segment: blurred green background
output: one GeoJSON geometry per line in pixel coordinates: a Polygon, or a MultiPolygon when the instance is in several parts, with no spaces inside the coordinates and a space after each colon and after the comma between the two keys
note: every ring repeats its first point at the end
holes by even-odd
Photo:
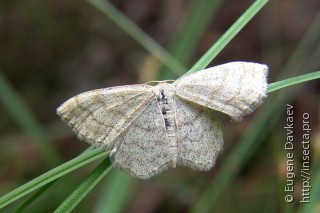
{"type": "MultiPolygon", "coordinates": [[[[94,89],[127,84],[142,83],[152,80],[178,78],[183,68],[190,68],[254,1],[164,0],[114,0],[109,2],[147,34],[176,57],[180,70],[173,70],[165,66],[108,17],[101,13],[93,3],[102,1],[69,1],[1,0],[0,5],[0,191],[1,196],[78,155],[89,146],[79,140],[55,113],[56,108],[67,99],[79,93],[94,89]]],[[[212,212],[309,212],[307,205],[312,206],[312,212],[320,212],[320,200],[315,198],[312,204],[300,204],[302,183],[299,171],[302,163],[302,148],[300,142],[303,134],[301,125],[303,113],[310,113],[312,165],[314,169],[311,178],[316,183],[318,158],[320,146],[319,107],[320,82],[316,80],[269,94],[266,104],[253,115],[246,117],[242,122],[234,123],[226,116],[218,114],[224,130],[225,148],[213,170],[206,172],[199,172],[184,168],[172,169],[147,181],[138,181],[113,168],[99,184],[76,208],[75,212],[197,212],[207,211],[212,212]],[[295,167],[296,174],[295,183],[294,202],[289,204],[284,202],[287,166],[287,151],[283,148],[286,141],[286,122],[285,111],[288,103],[294,105],[295,167]],[[254,145],[246,150],[234,149],[246,140],[254,140],[254,145]],[[243,159],[242,163],[232,168],[232,159],[243,159]],[[232,178],[224,172],[231,164],[232,178]],[[221,184],[221,190],[214,188],[221,184]]],[[[304,1],[280,0],[269,2],[262,10],[228,45],[212,62],[211,66],[239,60],[268,64],[270,70],[269,83],[302,74],[320,70],[320,20],[319,16],[320,2],[316,0],[304,1]]],[[[86,177],[97,166],[98,161],[61,178],[24,211],[26,212],[52,212],[86,177]]],[[[4,212],[11,212],[19,208],[29,195],[4,208],[4,212]]],[[[133,25],[124,25],[126,31],[133,25]]]]}

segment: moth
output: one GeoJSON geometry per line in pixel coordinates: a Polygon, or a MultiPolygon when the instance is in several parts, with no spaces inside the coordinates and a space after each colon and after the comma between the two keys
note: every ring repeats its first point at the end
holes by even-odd
{"type": "Polygon", "coordinates": [[[110,151],[110,156],[114,165],[140,179],[147,179],[171,167],[182,166],[188,166],[195,170],[208,171],[214,166],[217,157],[223,147],[223,136],[221,128],[211,110],[219,111],[228,115],[235,121],[239,121],[246,115],[251,113],[262,104],[267,95],[267,81],[268,67],[262,64],[247,62],[231,62],[203,70],[186,76],[171,83],[163,81],[154,86],[146,84],[126,85],[94,90],[83,93],[69,99],[57,109],[57,113],[72,129],[79,139],[93,145],[110,151]]]}

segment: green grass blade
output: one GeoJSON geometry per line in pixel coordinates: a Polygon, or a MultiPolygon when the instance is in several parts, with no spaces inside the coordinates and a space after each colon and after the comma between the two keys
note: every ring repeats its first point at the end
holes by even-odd
{"type": "MultiPolygon", "coordinates": [[[[204,194],[200,198],[196,204],[193,208],[191,212],[195,213],[199,213],[210,212],[215,203],[219,196],[222,192],[236,175],[239,170],[244,163],[248,158],[257,145],[253,139],[259,137],[259,139],[263,138],[267,135],[267,131],[262,131],[265,127],[265,122],[252,122],[253,124],[248,128],[254,128],[256,131],[247,131],[247,134],[240,141],[236,147],[235,146],[228,156],[226,160],[224,160],[223,165],[220,170],[207,188],[204,194]]],[[[269,113],[264,116],[265,121],[269,120],[267,116],[272,116],[271,110],[269,113]]]]}
{"type": "Polygon", "coordinates": [[[55,211],[55,213],[64,213],[71,212],[95,186],[99,183],[102,179],[110,170],[112,168],[111,163],[109,157],[106,158],[106,159],[102,161],[88,177],[85,181],[81,183],[81,185],[62,203],[55,211]]]}
{"type": "Polygon", "coordinates": [[[184,65],[188,65],[200,39],[210,23],[212,22],[212,18],[216,13],[217,10],[221,4],[223,0],[214,0],[216,1],[208,0],[194,0],[189,3],[190,5],[187,12],[187,15],[180,30],[173,41],[172,47],[170,48],[172,55],[184,65]]]}
{"type": "Polygon", "coordinates": [[[48,189],[55,183],[58,179],[55,180],[50,182],[43,186],[33,195],[17,209],[15,213],[18,213],[25,212],[25,209],[29,206],[39,197],[48,189]]]}
{"type": "MultiPolygon", "coordinates": [[[[318,74],[311,73],[303,76],[300,76],[271,84],[270,83],[269,92],[275,91],[289,86],[310,80],[318,78],[318,74]],[[308,75],[314,75],[312,76],[306,76],[308,75]]],[[[0,198],[0,208],[8,204],[30,192],[42,186],[51,182],[52,182],[51,178],[49,182],[42,181],[38,181],[34,187],[33,189],[30,184],[29,189],[25,188],[26,189],[20,191],[21,195],[18,193],[16,193],[16,197],[14,196],[13,196],[9,199],[7,198],[7,202],[3,202],[6,201],[3,198],[10,194],[10,193],[0,198]]],[[[233,171],[237,170],[241,165],[248,157],[245,157],[243,161],[240,159],[241,162],[237,162],[239,161],[239,156],[237,156],[232,159],[232,155],[230,158],[230,162],[223,171],[222,173],[225,174],[230,173],[230,170],[233,171]],[[238,165],[237,169],[234,165],[238,165]]],[[[224,176],[219,174],[222,179],[221,183],[222,183],[214,193],[213,191],[213,201],[215,196],[217,197],[219,193],[219,191],[221,192],[225,186],[232,178],[232,176],[224,176]],[[226,177],[228,178],[223,178],[226,177]]],[[[72,204],[66,204],[69,205],[66,209],[70,209],[71,211],[71,207],[74,208],[92,188],[93,187],[87,186],[87,188],[83,188],[82,190],[75,190],[79,192],[75,194],[80,193],[84,195],[78,196],[78,200],[72,201],[73,202],[79,202],[74,205],[72,204]],[[87,192],[86,193],[82,192],[83,190],[87,192]],[[82,196],[81,200],[79,198],[82,196]]],[[[254,134],[248,135],[253,138],[256,137],[263,138],[263,135],[258,135],[260,130],[262,133],[265,127],[266,128],[263,124],[264,120],[262,120],[262,126],[257,126],[258,131],[254,134]]],[[[237,153],[244,153],[241,155],[246,156],[250,156],[250,154],[246,154],[248,150],[253,147],[246,145],[246,147],[243,146],[238,149],[243,151],[237,153]]],[[[95,175],[95,180],[98,180],[101,176],[105,176],[100,174],[95,175]]],[[[67,172],[71,172],[75,169],[81,167],[77,164],[73,166],[78,166],[80,167],[73,168],[69,171],[67,172]]],[[[90,160],[83,164],[83,165],[92,161],[94,160],[90,160]]],[[[57,176],[61,177],[67,173],[59,175],[57,176]]],[[[268,115],[272,117],[272,114],[268,113],[269,114],[265,113],[268,115]]],[[[61,168],[59,167],[58,167],[54,169],[50,171],[50,172],[56,169],[61,168]]],[[[22,186],[23,187],[24,186],[32,182],[31,180],[30,182],[22,186]]],[[[20,186],[19,188],[13,191],[13,192],[21,188],[20,186]]],[[[265,120],[266,123],[269,120],[265,120]]],[[[107,167],[108,170],[111,167],[107,167]]],[[[57,178],[53,178],[54,181],[57,178]]],[[[91,1],[95,1],[93,0],[88,0],[91,1]]],[[[232,38],[228,40],[230,41],[232,38]]],[[[0,87],[0,91],[1,93],[1,89],[0,87]]],[[[254,146],[258,146],[257,144],[254,146]]],[[[99,154],[103,154],[102,152],[99,154]]],[[[54,172],[57,173],[58,171],[54,172]]],[[[42,177],[41,175],[39,178],[42,177]]],[[[67,162],[68,163],[72,161],[67,162]]],[[[62,166],[66,164],[61,165],[62,166]]],[[[314,72],[317,73],[319,72],[314,72]]]]}
{"type": "Polygon", "coordinates": [[[257,0],[245,11],[227,31],[223,35],[195,64],[185,75],[187,75],[203,69],[207,67],[207,66],[221,51],[239,32],[261,9],[268,1],[269,0],[257,0]]]}
{"type": "Polygon", "coordinates": [[[290,86],[308,81],[320,78],[320,71],[316,71],[318,72],[314,72],[302,75],[284,80],[280,81],[270,84],[268,89],[268,93],[270,93],[277,90],[290,86]]]}
{"type": "Polygon", "coordinates": [[[124,212],[124,207],[126,207],[126,201],[131,197],[133,190],[134,192],[135,184],[136,182],[134,178],[123,172],[119,171],[115,169],[108,179],[108,181],[102,189],[102,193],[99,197],[96,207],[94,211],[95,213],[114,212],[112,213],[124,212]]]}
{"type": "MultiPolygon", "coordinates": [[[[259,146],[266,135],[268,129],[275,125],[281,117],[282,111],[278,109],[285,104],[290,102],[297,93],[299,88],[290,88],[290,91],[285,94],[281,94],[264,106],[264,113],[259,120],[256,117],[246,132],[245,136],[239,140],[238,144],[231,152],[225,161],[219,172],[195,205],[192,212],[207,212],[211,209],[218,197],[236,175],[238,171],[244,163],[252,154],[255,149],[259,146]]],[[[310,28],[288,61],[287,65],[285,67],[285,72],[289,72],[289,68],[292,67],[296,68],[302,66],[301,60],[304,64],[309,65],[308,60],[304,56],[309,54],[311,48],[307,48],[316,42],[320,36],[320,31],[319,29],[320,21],[315,21],[310,28]],[[297,64],[293,64],[295,60],[290,59],[293,57],[300,60],[296,60],[297,64]],[[319,30],[314,33],[315,29],[319,30]],[[309,35],[313,32],[313,36],[309,35]],[[317,37],[314,36],[316,33],[317,37]]]]}
{"type": "Polygon", "coordinates": [[[111,4],[107,1],[103,0],[86,0],[91,4],[109,18],[123,30],[135,40],[148,51],[152,54],[160,61],[164,64],[173,72],[179,76],[185,72],[186,68],[182,65],[163,48],[156,42],[140,29],[138,26],[125,16],[111,4]]]}
{"type": "MultiPolygon", "coordinates": [[[[223,0],[218,0],[214,1],[210,0],[193,0],[189,4],[186,16],[182,23],[181,27],[176,33],[175,37],[170,46],[170,51],[172,55],[184,65],[189,65],[189,64],[197,46],[204,33],[211,22],[222,1],[223,0]]],[[[172,79],[176,78],[170,70],[166,69],[162,69],[159,73],[158,79],[163,80],[172,79]]]]}
{"type": "MultiPolygon", "coordinates": [[[[187,18],[184,22],[184,26],[177,36],[173,44],[177,44],[172,47],[172,51],[175,53],[175,57],[185,62],[191,57],[196,44],[197,44],[210,21],[221,1],[201,0],[202,1],[194,0],[190,6],[188,10],[187,18]]],[[[96,212],[121,212],[121,211],[128,196],[130,196],[130,189],[134,187],[136,181],[130,177],[124,174],[119,174],[109,177],[107,187],[111,186],[110,190],[106,187],[106,193],[102,196],[101,201],[97,205],[96,212]],[[125,187],[127,190],[122,191],[117,189],[125,187]]],[[[168,79],[173,78],[172,72],[167,69],[164,71],[160,71],[161,79],[168,79]],[[167,72],[167,76],[162,75],[167,72]]]]}
{"type": "MultiPolygon", "coordinates": [[[[55,181],[50,182],[43,186],[33,195],[20,206],[16,211],[17,212],[24,212],[25,209],[29,206],[38,198],[50,188],[58,179],[53,180],[55,181]]],[[[94,146],[90,146],[90,147],[86,149],[83,153],[87,153],[86,152],[94,149],[94,146]]],[[[67,181],[69,181],[68,179],[67,181]]]]}
{"type": "Polygon", "coordinates": [[[25,133],[31,137],[33,142],[39,147],[40,153],[44,159],[48,164],[52,166],[62,162],[60,156],[53,150],[55,150],[51,144],[48,136],[45,131],[27,107],[23,102],[23,101],[15,91],[13,87],[10,84],[0,70],[0,100],[6,110],[14,120],[21,128],[25,133]]]}
{"type": "MultiPolygon", "coordinates": [[[[245,136],[242,137],[235,148],[231,152],[218,173],[205,192],[193,208],[192,212],[199,213],[210,212],[210,210],[219,196],[223,190],[234,177],[242,166],[249,158],[253,152],[259,145],[258,141],[262,141],[267,135],[268,131],[266,131],[268,127],[275,125],[279,120],[282,116],[276,116],[279,106],[280,106],[286,103],[291,99],[292,99],[293,95],[288,95],[284,96],[278,96],[276,103],[270,104],[264,112],[260,119],[255,118],[246,132],[245,136]]],[[[274,91],[284,88],[285,83],[279,83],[277,82],[272,85],[274,91]]],[[[288,79],[292,84],[288,85],[288,86],[300,83],[302,82],[298,79],[293,83],[288,79]]],[[[311,79],[305,79],[304,83],[305,82],[311,79]]]]}
{"type": "Polygon", "coordinates": [[[54,180],[75,170],[95,160],[107,155],[106,151],[99,149],[95,149],[86,152],[71,160],[47,172],[27,183],[19,187],[5,195],[0,198],[0,209],[27,194],[37,189],[54,180]]]}

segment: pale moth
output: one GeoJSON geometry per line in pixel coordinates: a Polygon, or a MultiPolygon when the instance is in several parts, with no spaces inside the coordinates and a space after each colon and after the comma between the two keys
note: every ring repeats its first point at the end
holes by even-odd
{"type": "Polygon", "coordinates": [[[173,83],[166,81],[161,82],[155,86],[146,84],[126,85],[89,91],[78,95],[68,100],[57,109],[57,113],[72,129],[77,135],[79,139],[101,148],[109,150],[114,166],[126,171],[137,178],[146,179],[171,167],[182,166],[188,166],[196,170],[209,171],[214,165],[217,157],[223,147],[223,137],[221,128],[210,109],[222,112],[230,116],[234,120],[239,121],[242,117],[251,113],[262,104],[267,95],[267,81],[268,67],[262,64],[247,62],[232,62],[202,70],[179,79],[173,83]]]}

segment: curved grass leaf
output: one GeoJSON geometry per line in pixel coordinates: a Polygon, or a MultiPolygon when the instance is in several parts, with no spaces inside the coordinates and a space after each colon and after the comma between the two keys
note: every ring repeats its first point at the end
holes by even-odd
{"type": "Polygon", "coordinates": [[[69,196],[55,211],[55,213],[64,213],[71,212],[80,202],[93,188],[95,186],[100,182],[105,175],[109,172],[112,167],[111,168],[111,163],[109,157],[106,158],[106,159],[102,161],[88,177],[85,181],[84,180],[78,188],[71,194],[69,196]]]}
{"type": "Polygon", "coordinates": [[[178,59],[182,64],[188,65],[192,58],[192,56],[199,42],[205,31],[209,25],[213,21],[212,17],[217,14],[216,13],[223,0],[214,0],[216,1],[208,0],[194,0],[189,3],[190,7],[188,9],[187,15],[185,19],[182,27],[178,34],[175,38],[172,45],[171,51],[172,55],[178,59]]]}
{"type": "Polygon", "coordinates": [[[77,169],[95,160],[107,155],[106,151],[99,149],[95,149],[86,152],[71,160],[49,171],[27,183],[19,187],[5,195],[0,198],[0,209],[16,200],[29,193],[64,175],[77,169]]]}
{"type": "MultiPolygon", "coordinates": [[[[217,43],[219,43],[218,48],[212,47],[196,64],[193,68],[197,68],[197,70],[205,68],[211,61],[223,48],[223,47],[227,45],[230,41],[252,18],[263,6],[267,1],[268,0],[261,0],[263,1],[258,1],[251,6],[235,23],[222,37],[217,43]],[[214,54],[215,54],[214,57],[210,57],[214,54]],[[205,66],[201,68],[202,67],[205,63],[205,66]]],[[[100,0],[87,0],[90,2],[94,4],[97,8],[101,10],[102,10],[108,17],[110,12],[114,14],[110,16],[110,18],[120,14],[113,6],[105,4],[105,2],[101,2],[100,0]]],[[[130,23],[129,22],[126,17],[121,15],[121,18],[123,22],[118,23],[119,26],[125,26],[130,23]]],[[[134,26],[135,28],[131,28],[131,32],[138,32],[137,30],[135,24],[134,26]]],[[[115,22],[118,19],[114,19],[115,22]]],[[[136,40],[137,38],[133,36],[136,40]]],[[[133,34],[136,35],[138,34],[133,34]]],[[[192,68],[191,71],[192,73],[192,68]]]]}
{"type": "Polygon", "coordinates": [[[219,39],[203,56],[199,59],[185,75],[187,75],[203,69],[207,67],[207,66],[221,51],[239,32],[262,8],[268,1],[269,0],[257,0],[239,17],[236,21],[219,39]]]}
{"type": "MultiPolygon", "coordinates": [[[[236,147],[232,150],[227,159],[224,161],[223,166],[217,175],[211,183],[207,188],[205,192],[202,196],[198,201],[192,210],[192,212],[197,213],[201,213],[210,212],[214,203],[223,190],[234,177],[237,173],[237,172],[258,146],[257,138],[261,141],[267,136],[268,130],[267,132],[268,127],[276,124],[282,116],[275,116],[276,112],[281,113],[278,109],[279,107],[289,101],[294,97],[294,93],[290,93],[290,95],[286,95],[278,96],[274,103],[269,105],[259,120],[259,123],[256,118],[250,126],[241,140],[237,143],[236,147]]],[[[296,77],[271,84],[269,85],[274,91],[296,84],[309,81],[310,75],[308,74],[296,77]]],[[[315,72],[313,79],[320,78],[319,72],[315,72]]]]}
{"type": "MultiPolygon", "coordinates": [[[[194,54],[199,42],[210,24],[213,20],[213,18],[218,10],[220,5],[224,1],[220,0],[211,1],[213,0],[194,0],[189,3],[186,15],[181,26],[176,33],[173,40],[170,45],[170,53],[179,61],[184,65],[189,66],[191,59],[194,54]]],[[[160,71],[157,79],[161,80],[174,79],[175,77],[171,71],[166,68],[164,68],[160,71]]]]}
{"type": "Polygon", "coordinates": [[[25,209],[29,206],[39,197],[48,189],[59,179],[55,179],[57,180],[54,180],[41,187],[37,192],[33,195],[25,202],[14,212],[17,213],[25,212],[25,209]]]}
{"type": "MultiPolygon", "coordinates": [[[[311,79],[309,75],[309,77],[306,77],[305,80],[297,79],[296,80],[289,82],[285,80],[283,81],[285,82],[278,82],[270,85],[270,88],[274,89],[271,91],[274,91],[278,89],[284,88],[294,84],[300,83],[308,80],[315,79],[314,76],[311,79]],[[280,84],[277,84],[278,83],[280,84]],[[274,86],[271,86],[272,85],[274,86]]],[[[10,194],[10,193],[5,196],[1,198],[0,197],[0,208],[3,207],[2,205],[6,202],[2,202],[4,201],[3,198],[10,194]]],[[[30,192],[30,191],[27,190],[23,191],[24,190],[20,191],[24,193],[24,194],[20,196],[20,197],[26,194],[30,192]],[[24,192],[28,191],[27,192],[27,193],[24,192]]],[[[6,199],[10,201],[9,203],[19,198],[19,197],[16,198],[6,199]]],[[[23,186],[13,191],[11,192],[13,192],[23,187],[23,186]]],[[[39,184],[42,184],[41,186],[43,186],[45,183],[43,185],[40,180],[39,184]]],[[[37,188],[32,189],[31,190],[31,186],[30,189],[31,191],[35,189],[37,188]]],[[[95,178],[98,179],[99,179],[98,177],[99,175],[95,178]]],[[[303,77],[301,76],[300,76],[296,78],[303,77]]],[[[65,164],[72,162],[70,161],[65,164]]],[[[50,181],[46,182],[47,183],[51,181],[52,181],[51,179],[50,181]]],[[[88,162],[86,163],[88,163],[92,161],[92,160],[88,162]]],[[[290,79],[286,79],[288,80],[290,81],[290,79]]],[[[80,200],[77,200],[80,202],[81,198],[80,200]]],[[[59,168],[58,166],[56,169],[59,168]]],[[[74,170],[73,168],[71,171],[74,170]]],[[[64,175],[63,173],[61,176],[64,175]]],[[[42,177],[41,175],[39,178],[42,177]]],[[[26,183],[24,186],[27,185],[26,183]]],[[[8,204],[8,202],[5,203],[7,204],[8,204]]],[[[229,181],[227,180],[226,180],[227,182],[229,181]]],[[[29,181],[28,185],[30,183],[29,181]]],[[[90,191],[89,189],[88,193],[90,191]]],[[[109,168],[111,167],[106,167],[109,168]]],[[[46,177],[49,178],[51,177],[46,177]]],[[[65,165],[64,163],[63,165],[65,165]]],[[[46,172],[45,174],[47,174],[46,172]]],[[[39,188],[40,186],[39,187],[36,187],[39,188]]]]}
{"type": "Polygon", "coordinates": [[[95,213],[114,212],[112,213],[124,212],[127,205],[126,204],[133,195],[136,183],[136,179],[135,179],[130,175],[116,169],[111,172],[113,173],[108,175],[108,180],[102,188],[101,186],[101,193],[98,199],[93,212],[95,213]]]}
{"type": "MultiPolygon", "coordinates": [[[[86,152],[80,155],[72,160],[65,163],[31,181],[16,189],[11,192],[0,198],[0,209],[7,205],[32,191],[37,189],[76,169],[93,161],[101,157],[106,155],[106,151],[98,149],[94,149],[86,152]]],[[[272,88],[272,92],[292,85],[297,84],[315,79],[320,78],[320,71],[311,73],[270,84],[270,88],[272,88]]],[[[99,173],[100,169],[109,170],[111,167],[109,162],[108,164],[100,164],[90,177],[89,175],[89,180],[95,180],[92,184],[96,185],[101,178],[107,173],[99,173]]],[[[231,154],[228,163],[225,164],[224,170],[235,170],[234,166],[239,165],[238,157],[233,158],[231,154]]],[[[91,184],[85,184],[81,186],[85,192],[80,192],[85,194],[83,194],[77,198],[78,204],[82,198],[90,191],[89,188],[92,189],[91,184]],[[84,190],[87,187],[89,191],[84,190]]],[[[224,181],[218,181],[220,184],[224,182],[228,182],[228,179],[224,179],[224,181]]],[[[242,147],[241,149],[245,150],[249,148],[242,147]]],[[[260,129],[256,125],[256,129],[260,129]]],[[[269,114],[264,117],[269,117],[269,114]]],[[[250,135],[246,136],[250,138],[250,135]]],[[[75,196],[79,196],[76,193],[75,196]]]]}
{"type": "Polygon", "coordinates": [[[116,24],[142,46],[164,64],[173,72],[179,76],[185,72],[186,68],[179,62],[173,57],[163,48],[156,42],[139,28],[138,26],[125,16],[119,11],[111,4],[107,1],[103,0],[86,0],[91,4],[99,10],[106,16],[112,20],[116,24]]]}
{"type": "MultiPolygon", "coordinates": [[[[58,179],[54,179],[56,180],[50,182],[43,186],[33,195],[22,204],[16,211],[16,213],[19,212],[24,212],[25,209],[29,206],[38,198],[50,188],[58,179]]],[[[93,145],[92,147],[91,145],[90,147],[86,149],[83,153],[85,153],[89,151],[94,149],[93,145]]]]}
{"type": "MultiPolygon", "coordinates": [[[[222,168],[197,202],[193,207],[192,212],[209,212],[212,207],[222,192],[236,175],[238,171],[244,163],[248,159],[261,143],[267,134],[267,130],[276,124],[281,117],[282,112],[279,108],[292,100],[295,95],[298,91],[298,89],[292,89],[292,91],[285,94],[280,94],[268,104],[264,106],[263,113],[259,120],[255,118],[243,137],[239,141],[236,146],[231,152],[228,157],[224,162],[222,168]]],[[[305,35],[288,61],[284,69],[284,73],[288,73],[291,69],[295,68],[296,70],[301,69],[303,64],[307,65],[312,64],[304,57],[310,53],[310,46],[314,46],[319,39],[320,35],[319,24],[320,26],[320,12],[319,14],[305,35]]],[[[281,85],[275,83],[271,87],[275,92],[275,85],[280,89],[281,85]]],[[[292,85],[290,83],[286,86],[292,85]]]]}
{"type": "Polygon", "coordinates": [[[273,92],[280,89],[285,88],[290,86],[308,81],[313,80],[320,78],[320,71],[316,71],[318,72],[314,72],[306,74],[291,78],[276,82],[269,85],[268,92],[269,93],[273,92]]]}
{"type": "MultiPolygon", "coordinates": [[[[180,61],[185,63],[191,57],[196,45],[203,34],[208,24],[211,22],[214,15],[222,0],[217,1],[205,0],[193,0],[190,4],[183,26],[176,37],[175,41],[173,41],[172,50],[174,58],[175,57],[180,61]]],[[[135,180],[122,173],[109,177],[107,186],[104,197],[102,196],[103,201],[99,202],[98,205],[97,212],[120,212],[124,205],[124,203],[130,195],[133,190],[129,190],[134,188],[135,180]],[[121,191],[118,187],[123,188],[124,186],[127,190],[121,191]]],[[[165,70],[160,72],[161,76],[160,79],[172,79],[174,74],[170,71],[170,67],[166,66],[169,67],[165,70]],[[163,74],[166,73],[167,75],[163,74]]],[[[109,16],[114,16],[113,20],[118,18],[115,15],[119,13],[109,13],[108,17],[109,16]]]]}

